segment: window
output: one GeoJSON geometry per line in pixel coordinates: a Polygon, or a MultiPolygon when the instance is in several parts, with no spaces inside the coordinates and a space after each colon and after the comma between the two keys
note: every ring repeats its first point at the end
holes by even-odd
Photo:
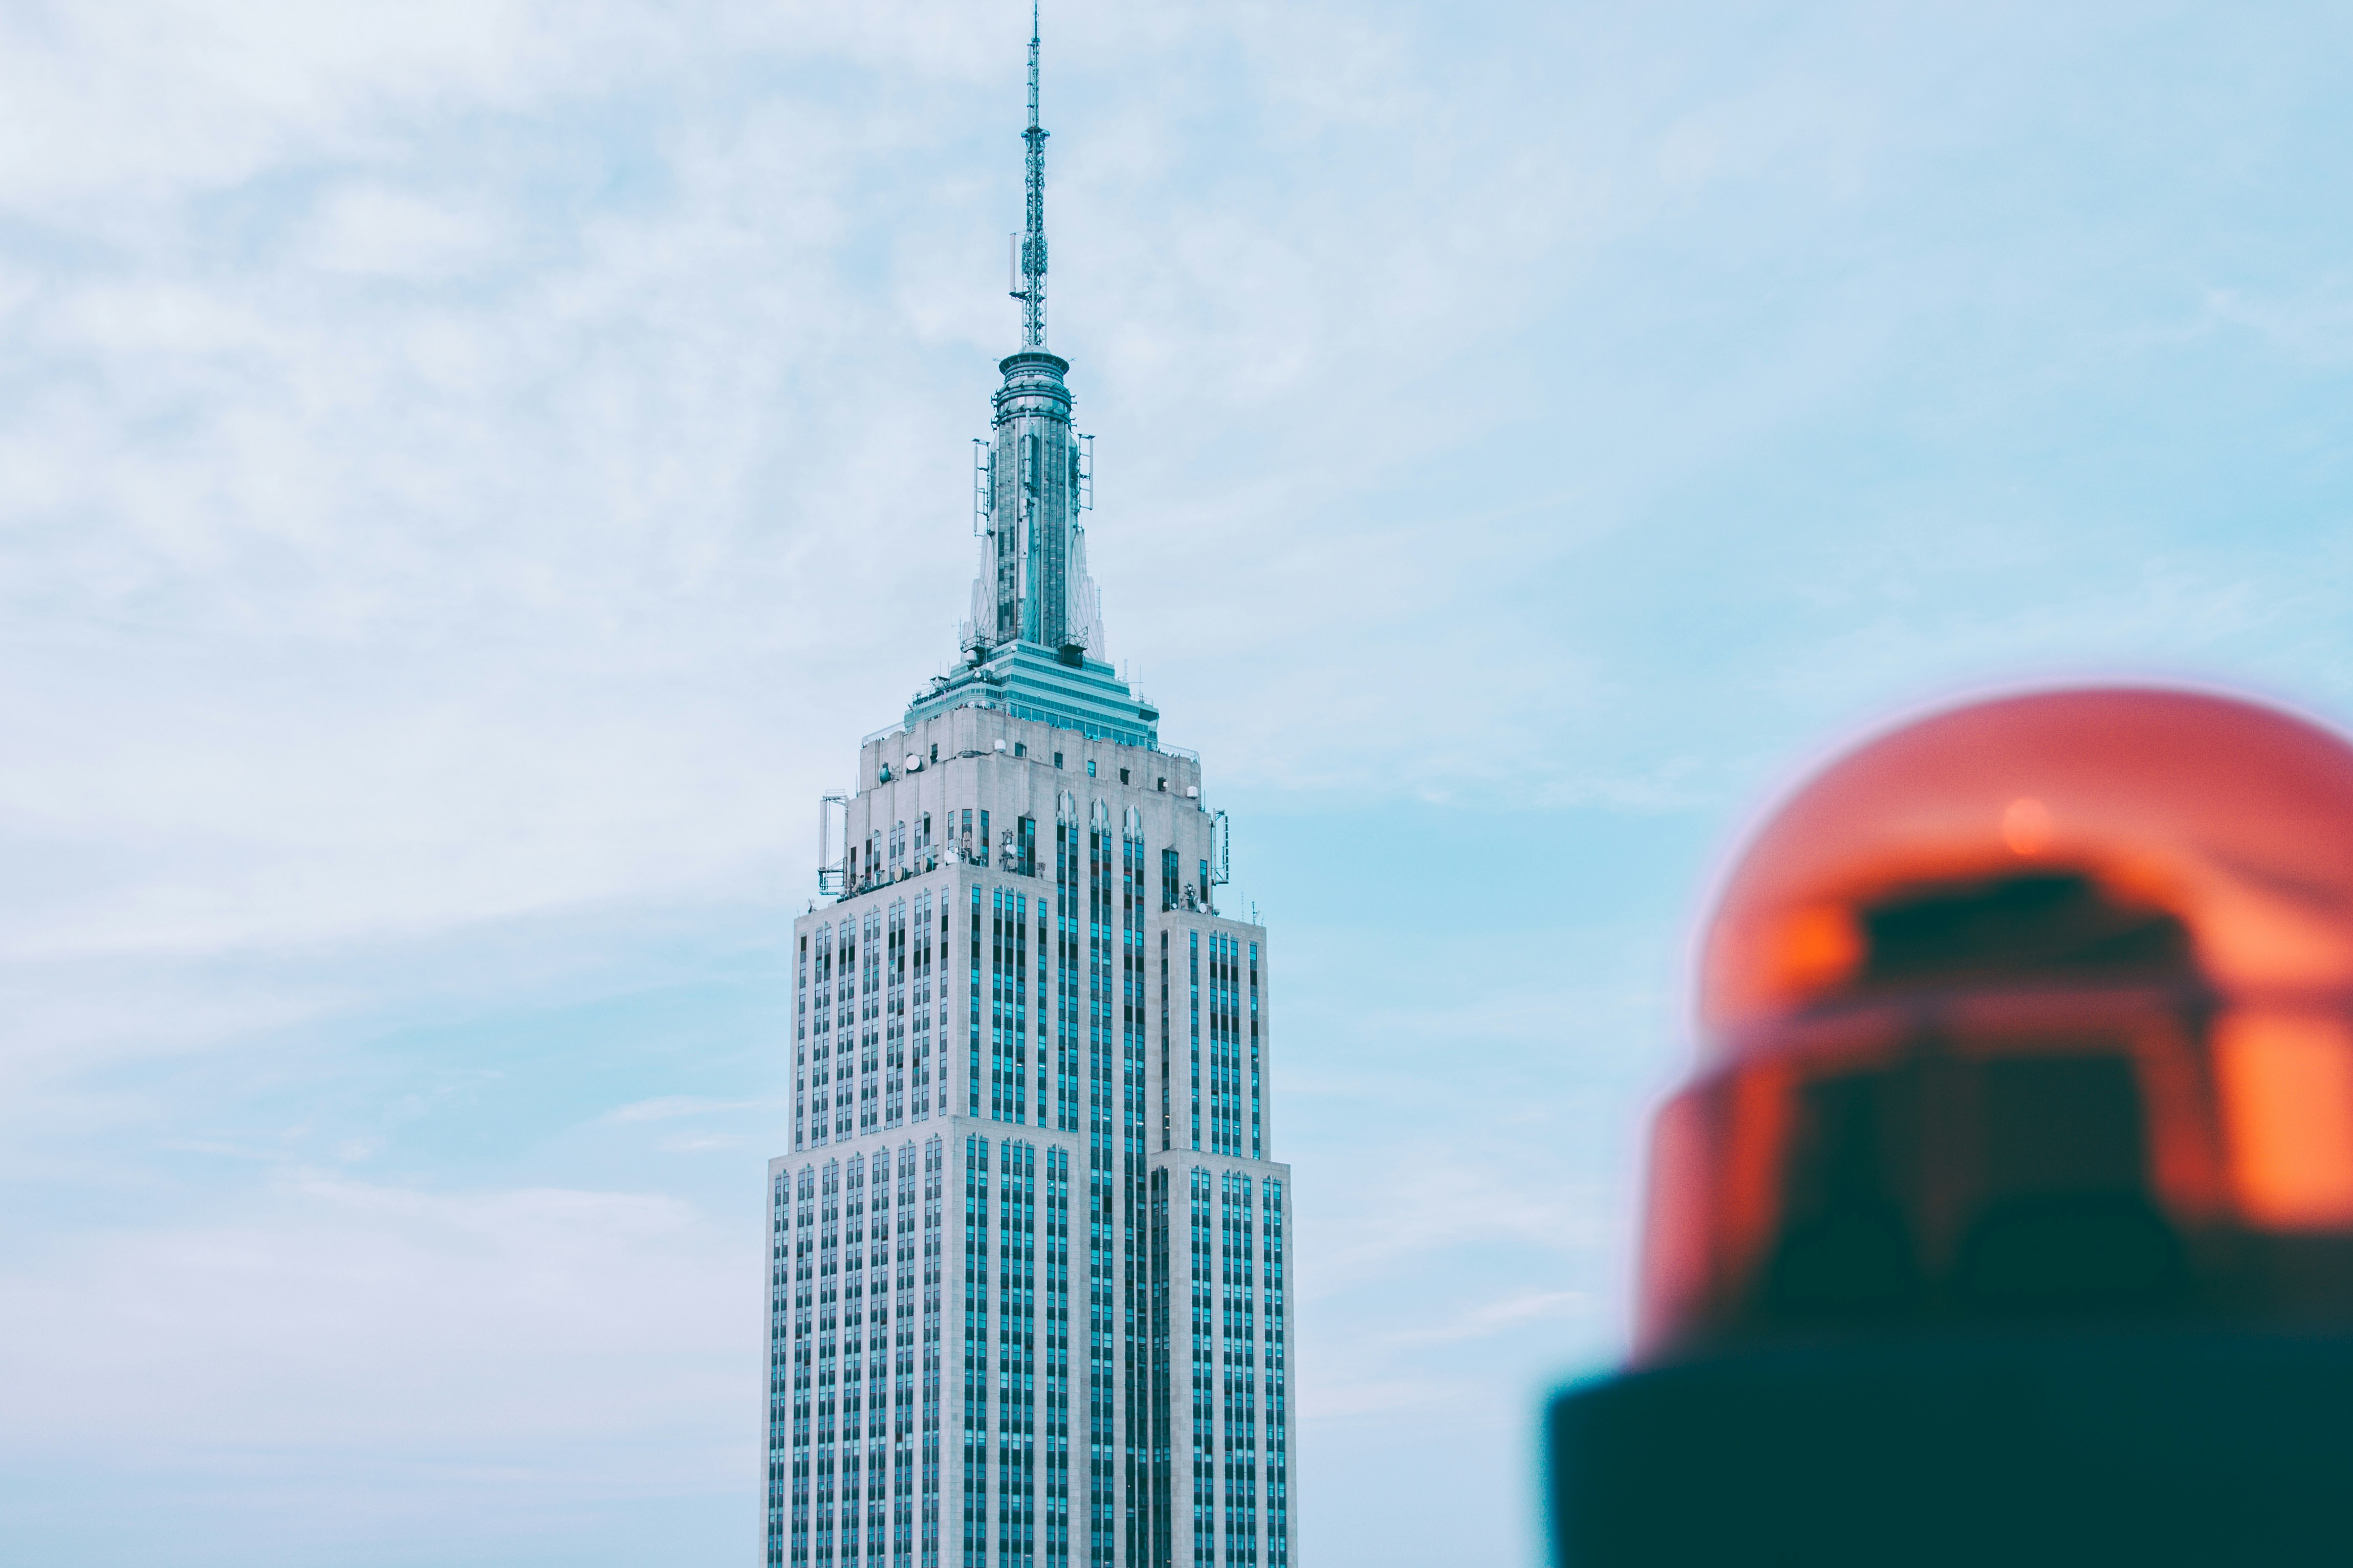
{"type": "Polygon", "coordinates": [[[1130,769],[1122,768],[1119,774],[1121,784],[1126,784],[1131,783],[1130,769]]]}
{"type": "Polygon", "coordinates": [[[1167,780],[1164,777],[1159,777],[1156,781],[1156,788],[1158,792],[1165,793],[1167,787],[1167,780]]]}
{"type": "Polygon", "coordinates": [[[1097,766],[1095,760],[1091,758],[1087,763],[1087,773],[1090,777],[1096,777],[1097,766]]]}
{"type": "Polygon", "coordinates": [[[932,742],[929,751],[929,760],[935,764],[938,761],[938,746],[937,742],[932,742]]]}
{"type": "Polygon", "coordinates": [[[1201,995],[1200,932],[1196,930],[1189,933],[1188,974],[1189,998],[1189,1036],[1190,1147],[1198,1152],[1201,1147],[1201,995]]]}
{"type": "Polygon", "coordinates": [[[1052,754],[1053,758],[1053,766],[1059,770],[1064,767],[1064,754],[1059,751],[1052,754]]]}

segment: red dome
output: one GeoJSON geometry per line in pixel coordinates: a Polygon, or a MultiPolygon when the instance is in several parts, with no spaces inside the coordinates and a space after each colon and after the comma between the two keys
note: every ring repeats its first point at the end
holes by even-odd
{"type": "Polygon", "coordinates": [[[1758,833],[1728,884],[1708,933],[1700,994],[1701,1024],[1714,1047],[1727,1047],[1744,1026],[1813,1005],[1862,984],[1872,956],[1859,918],[1908,887],[2004,879],[2038,867],[2084,872],[2114,896],[2169,911],[2188,926],[2198,972],[2222,991],[2353,984],[2353,746],[2305,721],[2242,700],[2170,689],[2090,689],[2039,693],[1983,702],[1921,720],[1862,745],[1813,779],[1758,833]]]}
{"type": "Polygon", "coordinates": [[[1706,935],[1699,986],[1703,1074],[1661,1117],[1644,1279],[1644,1339],[1654,1352],[1744,1333],[2005,1316],[2155,1311],[2353,1318],[2353,746],[2301,719],[2242,700],[2182,690],[2059,690],[1985,701],[1931,716],[1873,740],[1826,768],[1770,818],[1736,866],[1706,935]]]}

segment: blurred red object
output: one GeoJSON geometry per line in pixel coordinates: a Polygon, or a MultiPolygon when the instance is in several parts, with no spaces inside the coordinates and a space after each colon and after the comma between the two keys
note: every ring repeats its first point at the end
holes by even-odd
{"type": "Polygon", "coordinates": [[[2254,703],[2177,689],[2061,690],[1981,702],[1908,723],[1831,763],[1770,817],[1733,869],[1706,934],[1699,981],[1703,1063],[1656,1125],[1634,1367],[1561,1393],[1546,1416],[1555,1552],[1571,1568],[1764,1562],[1829,1567],[2353,1563],[2353,746],[2306,721],[2254,703]]]}
{"type": "Polygon", "coordinates": [[[2018,695],[1932,716],[1864,744],[1806,784],[1760,831],[1732,873],[1707,933],[1700,975],[1701,1075],[1663,1110],[1655,1133],[1637,1356],[1650,1362],[1731,1342],[1911,1322],[2162,1317],[2353,1326],[2353,746],[2305,721],[2242,700],[2179,690],[2125,689],[2018,695]]]}

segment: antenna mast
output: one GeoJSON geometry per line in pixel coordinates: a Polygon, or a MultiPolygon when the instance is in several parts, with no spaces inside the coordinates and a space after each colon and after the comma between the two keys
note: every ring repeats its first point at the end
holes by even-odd
{"type": "Polygon", "coordinates": [[[1048,133],[1039,125],[1039,46],[1038,0],[1033,0],[1033,30],[1029,45],[1028,89],[1029,122],[1023,136],[1026,144],[1027,230],[1020,255],[1021,289],[1012,296],[1023,302],[1023,347],[1029,350],[1046,347],[1046,292],[1047,250],[1043,214],[1044,172],[1043,144],[1048,133]]]}

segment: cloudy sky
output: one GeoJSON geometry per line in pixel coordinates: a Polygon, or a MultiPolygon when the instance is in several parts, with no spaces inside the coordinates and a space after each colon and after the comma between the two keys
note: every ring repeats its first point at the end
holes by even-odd
{"type": "MultiPolygon", "coordinates": [[[[813,890],[815,803],[949,652],[969,573],[968,447],[1017,325],[1000,276],[1017,223],[1025,8],[1016,1],[0,0],[0,1532],[28,1563],[286,1565],[744,1563],[759,1548],[763,1157],[781,1147],[786,929],[813,890]]],[[[1276,933],[1278,1152],[1298,1165],[1304,1558],[1316,1565],[1535,1560],[1535,1418],[1545,1389],[1617,1353],[1641,1114],[1685,1058],[1681,967],[1711,872],[1759,805],[1841,739],[1953,693],[2057,673],[2218,679],[2353,720],[2351,16],[2341,6],[2147,5],[1052,4],[1047,9],[1055,334],[1099,454],[1092,550],[1113,643],[1233,816],[1237,888],[1276,933]]]]}

